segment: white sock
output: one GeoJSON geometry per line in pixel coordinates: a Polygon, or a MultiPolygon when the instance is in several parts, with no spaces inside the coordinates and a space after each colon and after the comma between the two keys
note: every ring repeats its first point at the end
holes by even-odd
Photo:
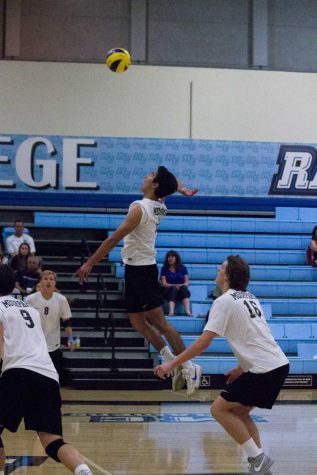
{"type": "Polygon", "coordinates": [[[75,475],[80,475],[80,473],[82,470],[86,470],[88,475],[88,473],[92,475],[93,475],[89,468],[86,464],[82,464],[80,465],[75,469],[74,474],[75,475]]]}
{"type": "Polygon", "coordinates": [[[169,362],[175,359],[175,357],[167,345],[160,350],[160,354],[163,358],[165,362],[169,362]]]}
{"type": "Polygon", "coordinates": [[[263,452],[263,450],[257,446],[252,437],[250,439],[240,446],[246,453],[248,458],[254,458],[262,454],[263,452]]]}

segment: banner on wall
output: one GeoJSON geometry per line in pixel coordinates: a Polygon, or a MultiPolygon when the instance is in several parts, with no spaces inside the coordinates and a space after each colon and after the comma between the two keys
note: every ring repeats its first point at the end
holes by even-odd
{"type": "Polygon", "coordinates": [[[19,200],[31,192],[36,192],[39,202],[44,197],[54,204],[54,197],[77,195],[77,205],[84,205],[87,196],[128,195],[138,194],[145,175],[163,164],[189,187],[198,187],[200,191],[199,195],[206,197],[239,197],[268,198],[274,195],[288,197],[317,198],[317,162],[315,145],[301,145],[259,142],[127,138],[43,136],[9,135],[0,135],[0,192],[6,196],[19,196],[19,200]]]}

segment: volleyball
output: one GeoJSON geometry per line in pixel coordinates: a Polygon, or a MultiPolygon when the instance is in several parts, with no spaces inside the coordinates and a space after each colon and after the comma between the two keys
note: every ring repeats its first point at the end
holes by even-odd
{"type": "Polygon", "coordinates": [[[105,62],[108,68],[112,71],[116,73],[122,73],[126,71],[129,67],[131,64],[131,58],[130,53],[126,50],[122,48],[112,48],[107,54],[105,62]]]}

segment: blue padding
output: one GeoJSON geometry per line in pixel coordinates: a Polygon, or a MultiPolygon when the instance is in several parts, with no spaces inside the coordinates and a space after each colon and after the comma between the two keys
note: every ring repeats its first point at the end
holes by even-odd
{"type": "MultiPolygon", "coordinates": [[[[241,217],[230,218],[203,216],[173,216],[169,215],[161,221],[159,231],[173,231],[218,232],[231,233],[235,232],[254,234],[260,233],[295,234],[306,234],[309,236],[316,222],[284,221],[280,221],[275,219],[247,218],[239,218],[241,217]]],[[[98,214],[94,213],[54,212],[34,212],[34,225],[38,227],[80,227],[114,230],[125,219],[126,213],[113,214],[109,213],[102,213],[98,214]]]]}
{"type": "MultiPolygon", "coordinates": [[[[308,266],[282,266],[254,265],[250,267],[251,281],[252,286],[257,281],[296,281],[300,282],[305,281],[310,281],[314,280],[317,285],[317,274],[316,269],[308,266]]],[[[214,282],[219,264],[198,264],[186,263],[186,264],[191,282],[195,280],[208,280],[210,287],[214,287],[214,282]]],[[[124,266],[120,263],[115,263],[116,269],[116,276],[119,278],[123,278],[124,270],[124,266]]],[[[158,267],[161,268],[161,262],[158,267]]]]}
{"type": "MultiPolygon", "coordinates": [[[[284,338],[285,334],[285,324],[288,323],[293,325],[297,323],[297,324],[308,323],[311,325],[312,342],[317,339],[317,325],[316,318],[310,317],[308,319],[309,321],[298,318],[291,317],[289,318],[284,317],[282,318],[277,318],[269,319],[268,323],[271,329],[273,336],[280,339],[284,338]]],[[[201,333],[205,325],[206,320],[206,316],[200,317],[178,317],[167,317],[168,321],[174,326],[177,331],[184,333],[201,333]]]]}
{"type": "MultiPolygon", "coordinates": [[[[234,249],[197,249],[179,248],[178,251],[182,257],[182,261],[187,264],[192,263],[200,263],[219,264],[226,260],[229,255],[238,254],[247,261],[250,265],[259,264],[270,264],[275,265],[279,264],[288,265],[305,265],[306,257],[304,250],[256,250],[234,249]]],[[[109,261],[116,262],[121,261],[121,248],[116,246],[109,254],[109,261]]],[[[171,247],[159,248],[157,251],[157,261],[160,263],[164,262],[166,253],[171,249],[171,247]]]]}
{"type": "Polygon", "coordinates": [[[317,340],[317,323],[312,323],[312,338],[313,338],[317,340]]]}
{"type": "Polygon", "coordinates": [[[298,316],[305,315],[317,315],[317,304],[315,300],[309,299],[294,300],[290,299],[270,299],[262,298],[261,301],[262,302],[271,304],[272,308],[272,313],[274,316],[283,315],[288,316],[294,315],[298,316]]]}
{"type": "Polygon", "coordinates": [[[302,237],[297,235],[289,236],[288,237],[269,234],[265,235],[258,235],[230,234],[226,235],[214,233],[210,234],[202,233],[180,232],[178,231],[173,233],[167,232],[159,232],[156,243],[157,247],[170,247],[172,242],[173,248],[218,248],[265,249],[299,249],[301,251],[307,247],[309,240],[307,236],[302,237]]]}
{"type": "Polygon", "coordinates": [[[292,339],[310,339],[312,336],[312,328],[310,323],[303,323],[299,324],[295,323],[285,323],[285,338],[292,339]]]}
{"type": "Polygon", "coordinates": [[[280,220],[291,221],[295,221],[297,220],[307,222],[317,222],[317,214],[316,207],[308,208],[310,207],[301,208],[303,207],[276,207],[276,219],[280,220]]]}
{"type": "Polygon", "coordinates": [[[297,346],[298,357],[308,359],[313,358],[315,355],[317,358],[317,343],[298,343],[297,346]]]}

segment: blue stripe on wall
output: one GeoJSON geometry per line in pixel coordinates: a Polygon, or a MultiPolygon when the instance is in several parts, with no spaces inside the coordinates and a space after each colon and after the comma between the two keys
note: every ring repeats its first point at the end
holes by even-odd
{"type": "MultiPolygon", "coordinates": [[[[1,191],[0,194],[0,206],[38,207],[39,210],[47,207],[70,209],[75,207],[90,208],[128,208],[129,204],[136,199],[140,199],[141,195],[137,194],[103,194],[71,193],[65,194],[29,192],[25,193],[21,192],[14,193],[1,191]]],[[[179,195],[171,197],[167,199],[167,205],[169,209],[182,210],[213,210],[263,212],[274,212],[276,207],[316,207],[316,200],[307,198],[287,198],[273,197],[257,198],[243,197],[239,198],[235,197],[217,197],[197,196],[190,198],[186,198],[179,195]]]]}

